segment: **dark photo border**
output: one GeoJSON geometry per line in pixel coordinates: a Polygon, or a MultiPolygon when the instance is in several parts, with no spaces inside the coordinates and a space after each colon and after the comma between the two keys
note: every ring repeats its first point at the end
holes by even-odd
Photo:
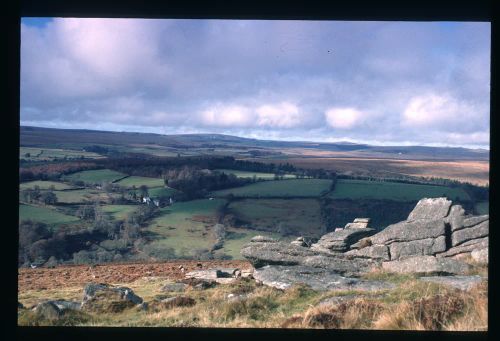
{"type": "Polygon", "coordinates": [[[500,173],[498,166],[498,153],[499,147],[495,133],[499,131],[497,110],[498,76],[498,18],[493,15],[499,12],[499,0],[387,0],[317,1],[309,0],[293,1],[245,1],[239,0],[171,1],[125,0],[121,1],[99,0],[29,0],[18,2],[18,7],[7,9],[8,15],[4,22],[7,39],[7,107],[4,113],[3,137],[8,156],[4,166],[8,172],[4,179],[8,189],[3,196],[8,199],[3,208],[9,219],[3,224],[3,231],[7,233],[3,239],[4,264],[8,267],[7,275],[2,281],[6,290],[4,297],[8,304],[2,309],[7,315],[1,320],[8,325],[8,329],[4,328],[2,334],[9,340],[15,338],[22,340],[95,340],[99,339],[164,340],[239,340],[243,338],[259,340],[263,337],[320,341],[344,339],[352,340],[393,339],[412,340],[434,338],[441,340],[483,340],[494,336],[498,328],[498,284],[495,259],[498,253],[495,249],[498,233],[496,207],[499,207],[496,192],[495,175],[500,173]],[[185,328],[31,327],[17,327],[17,278],[18,216],[20,69],[20,17],[95,17],[225,19],[263,19],[397,21],[474,21],[491,22],[492,41],[491,54],[490,150],[490,244],[488,332],[440,332],[332,330],[246,329],[185,328]]]}

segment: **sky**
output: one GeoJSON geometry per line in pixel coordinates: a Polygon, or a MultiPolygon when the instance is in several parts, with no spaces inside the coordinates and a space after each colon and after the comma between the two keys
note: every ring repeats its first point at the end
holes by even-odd
{"type": "Polygon", "coordinates": [[[160,133],[165,134],[196,133],[217,133],[262,139],[331,142],[341,141],[387,145],[462,146],[472,148],[489,148],[490,107],[490,23],[456,22],[382,22],[247,20],[118,19],[65,18],[23,18],[21,24],[21,91],[20,124],[32,126],[160,133]]]}

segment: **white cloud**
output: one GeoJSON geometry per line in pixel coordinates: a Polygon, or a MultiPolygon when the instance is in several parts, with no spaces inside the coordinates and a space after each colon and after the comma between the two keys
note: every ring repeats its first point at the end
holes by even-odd
{"type": "Polygon", "coordinates": [[[411,98],[403,113],[403,124],[419,127],[431,127],[441,123],[447,123],[454,127],[454,122],[473,123],[466,121],[470,118],[473,119],[473,115],[477,115],[475,108],[464,101],[460,101],[446,94],[441,95],[433,94],[427,94],[429,95],[418,96],[411,98]]]}
{"type": "Polygon", "coordinates": [[[325,118],[327,122],[331,127],[341,129],[348,129],[352,128],[361,122],[363,117],[363,113],[358,110],[354,108],[347,107],[345,108],[332,108],[328,109],[325,113],[325,118]]]}
{"type": "Polygon", "coordinates": [[[254,122],[254,116],[251,111],[246,107],[239,105],[227,105],[219,104],[201,112],[201,119],[202,123],[209,126],[224,127],[244,127],[252,125],[254,122]]]}
{"type": "Polygon", "coordinates": [[[260,126],[274,127],[285,128],[289,128],[294,127],[300,125],[302,121],[302,117],[297,106],[293,104],[286,102],[278,104],[269,104],[260,106],[256,109],[257,117],[257,125],[260,126]]]}

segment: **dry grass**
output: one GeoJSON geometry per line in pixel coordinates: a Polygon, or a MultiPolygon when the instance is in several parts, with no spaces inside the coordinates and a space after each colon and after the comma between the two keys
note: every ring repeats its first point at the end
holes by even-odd
{"type": "MultiPolygon", "coordinates": [[[[375,293],[345,292],[316,292],[303,285],[297,285],[284,291],[257,284],[251,280],[241,279],[232,284],[218,286],[200,291],[188,289],[181,295],[196,303],[191,306],[158,306],[148,311],[143,311],[133,308],[117,313],[81,315],[75,316],[69,315],[61,321],[45,321],[28,310],[20,310],[18,321],[19,325],[55,325],[118,326],[203,327],[260,328],[330,328],[353,329],[416,330],[445,330],[456,331],[487,330],[487,286],[484,282],[470,291],[464,292],[434,283],[421,281],[410,276],[393,275],[380,272],[366,275],[371,279],[388,280],[398,285],[395,289],[375,293]],[[335,304],[317,304],[324,299],[347,294],[356,298],[342,300],[335,304]],[[230,294],[241,295],[240,299],[230,300],[226,297],[230,294]]],[[[160,279],[142,279],[127,285],[148,302],[153,302],[155,299],[178,295],[170,293],[160,292],[165,280],[160,279]]],[[[24,293],[22,303],[32,302],[36,303],[43,299],[78,299],[81,295],[81,290],[64,288],[59,292],[38,292],[24,293]]]]}

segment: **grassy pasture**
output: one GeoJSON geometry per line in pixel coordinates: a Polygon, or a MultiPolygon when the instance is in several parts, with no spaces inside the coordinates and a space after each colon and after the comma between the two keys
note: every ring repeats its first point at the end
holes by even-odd
{"type": "Polygon", "coordinates": [[[125,178],[117,182],[116,183],[121,186],[125,187],[130,188],[133,186],[137,187],[137,188],[141,186],[141,185],[145,185],[149,188],[158,187],[163,187],[164,183],[163,179],[147,177],[135,176],[132,176],[125,178]]]}
{"type": "MultiPolygon", "coordinates": [[[[274,174],[272,173],[254,172],[248,171],[244,171],[228,169],[216,169],[216,171],[223,172],[227,174],[234,174],[236,177],[241,178],[253,178],[254,176],[258,179],[267,180],[273,180],[274,178],[274,174]]],[[[294,179],[296,175],[289,174],[285,174],[283,177],[286,179],[294,179]]]]}
{"type": "Polygon", "coordinates": [[[338,199],[387,199],[399,201],[414,201],[426,197],[440,197],[444,195],[453,200],[457,197],[462,200],[470,200],[469,195],[460,188],[453,188],[443,186],[412,184],[362,180],[339,179],[336,184],[335,189],[330,195],[331,198],[338,199]]]}
{"type": "Polygon", "coordinates": [[[104,157],[97,153],[66,149],[54,148],[40,148],[24,147],[20,147],[20,151],[19,158],[32,161],[48,161],[56,159],[61,159],[65,158],[70,159],[78,159],[82,158],[91,159],[100,158],[104,157]],[[29,157],[25,156],[29,152],[29,157]]]}
{"type": "Polygon", "coordinates": [[[237,260],[243,260],[244,258],[240,253],[240,251],[245,244],[249,243],[251,238],[258,235],[262,235],[277,238],[283,238],[275,233],[254,230],[242,228],[233,228],[229,227],[227,229],[225,241],[222,249],[216,251],[215,254],[223,254],[228,255],[237,260]]]}
{"type": "Polygon", "coordinates": [[[173,195],[176,191],[175,189],[171,188],[160,187],[157,187],[153,188],[149,188],[148,191],[149,195],[153,198],[160,197],[168,197],[173,195]]]}
{"type": "Polygon", "coordinates": [[[320,206],[317,200],[311,199],[247,199],[232,202],[229,206],[229,212],[233,214],[240,220],[246,223],[249,227],[257,229],[263,229],[268,231],[277,232],[279,227],[295,235],[316,235],[320,234],[322,225],[321,219],[320,206]]]}
{"type": "Polygon", "coordinates": [[[110,214],[113,218],[117,220],[121,220],[125,219],[128,215],[129,214],[135,211],[138,207],[137,205],[104,205],[100,207],[102,208],[103,212],[110,214]]]}
{"type": "Polygon", "coordinates": [[[53,185],[55,190],[60,190],[71,189],[72,187],[64,183],[53,181],[44,181],[36,180],[38,181],[33,181],[22,183],[20,185],[20,190],[30,189],[34,189],[35,186],[37,186],[42,190],[46,190],[50,189],[51,185],[52,187],[53,185]]]}
{"type": "Polygon", "coordinates": [[[77,217],[63,214],[59,212],[54,209],[47,207],[41,207],[23,204],[19,204],[19,220],[31,220],[40,222],[45,223],[51,225],[57,225],[59,224],[75,222],[79,220],[77,217]]]}
{"type": "MultiPolygon", "coordinates": [[[[91,189],[84,189],[82,190],[60,191],[56,191],[55,193],[58,199],[58,202],[71,204],[88,202],[92,202],[96,200],[105,201],[109,200],[110,196],[103,191],[91,189]]],[[[110,195],[113,196],[113,194],[110,195]]]]}
{"type": "Polygon", "coordinates": [[[152,221],[146,230],[157,234],[157,240],[153,242],[157,246],[173,248],[178,255],[191,255],[194,249],[210,248],[215,241],[212,231],[212,227],[216,224],[215,215],[217,208],[224,204],[225,200],[216,199],[216,200],[201,199],[185,202],[181,202],[175,203],[171,206],[160,209],[160,215],[152,221]]]}
{"type": "Polygon", "coordinates": [[[111,182],[126,176],[126,174],[111,170],[107,169],[103,169],[99,170],[91,170],[78,172],[65,176],[66,179],[71,180],[80,180],[87,183],[94,183],[111,182]]]}
{"type": "Polygon", "coordinates": [[[304,197],[316,197],[328,191],[331,184],[331,180],[323,179],[292,179],[286,180],[269,181],[254,183],[246,186],[240,187],[217,191],[213,193],[214,196],[221,197],[231,194],[237,197],[293,197],[297,196],[304,197]]]}

